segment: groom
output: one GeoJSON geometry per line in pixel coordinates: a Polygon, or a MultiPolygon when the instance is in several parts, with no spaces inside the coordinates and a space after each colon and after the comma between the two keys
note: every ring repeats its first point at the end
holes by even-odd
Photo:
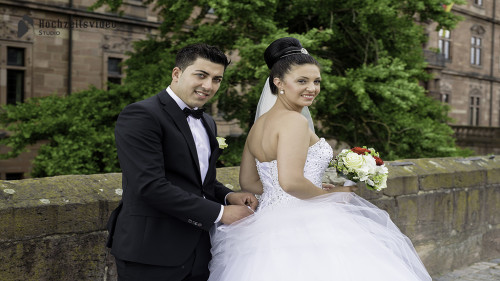
{"type": "Polygon", "coordinates": [[[119,161],[122,170],[123,192],[122,204],[113,212],[108,223],[109,237],[108,245],[116,261],[119,281],[132,280],[194,280],[208,280],[208,264],[211,258],[208,230],[217,222],[230,224],[253,213],[257,205],[257,199],[249,193],[233,192],[217,181],[215,163],[221,152],[216,139],[216,124],[209,115],[199,110],[218,90],[229,61],[223,52],[216,48],[205,44],[195,44],[183,48],[177,55],[170,86],[153,97],[127,106],[118,117],[115,133],[119,161]]]}

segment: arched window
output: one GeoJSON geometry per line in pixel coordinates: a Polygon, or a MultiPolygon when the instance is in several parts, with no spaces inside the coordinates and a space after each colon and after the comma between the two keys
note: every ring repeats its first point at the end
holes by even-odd
{"type": "Polygon", "coordinates": [[[475,65],[479,66],[481,65],[482,53],[481,55],[483,43],[483,36],[485,32],[484,28],[478,25],[474,25],[471,29],[471,36],[470,57],[470,61],[471,65],[475,65]]]}

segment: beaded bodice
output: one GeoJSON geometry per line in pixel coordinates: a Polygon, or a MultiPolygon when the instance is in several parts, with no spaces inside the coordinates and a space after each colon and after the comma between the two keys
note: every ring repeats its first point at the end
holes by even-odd
{"type": "MultiPolygon", "coordinates": [[[[263,193],[259,199],[259,210],[276,207],[292,201],[300,200],[285,192],[281,187],[278,180],[278,174],[277,159],[269,162],[260,162],[256,159],[257,170],[263,186],[263,193]]],[[[322,186],[322,179],[324,172],[333,156],[333,152],[331,147],[325,140],[323,137],[318,142],[308,148],[307,156],[304,168],[304,176],[319,188],[322,186]]]]}

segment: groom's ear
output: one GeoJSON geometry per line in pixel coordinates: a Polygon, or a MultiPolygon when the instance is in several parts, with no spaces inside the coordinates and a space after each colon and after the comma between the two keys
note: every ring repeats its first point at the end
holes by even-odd
{"type": "Polygon", "coordinates": [[[178,67],[174,67],[172,71],[172,82],[178,82],[179,79],[182,73],[182,70],[178,67]]]}

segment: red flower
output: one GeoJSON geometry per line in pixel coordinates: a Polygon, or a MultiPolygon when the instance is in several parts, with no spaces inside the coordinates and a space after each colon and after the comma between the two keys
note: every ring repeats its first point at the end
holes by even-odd
{"type": "Polygon", "coordinates": [[[363,155],[366,153],[364,152],[371,153],[371,151],[365,148],[357,147],[355,147],[350,150],[358,154],[363,155]]]}
{"type": "Polygon", "coordinates": [[[383,165],[384,163],[382,159],[376,156],[373,156],[376,162],[376,165],[379,166],[383,165]]]}

